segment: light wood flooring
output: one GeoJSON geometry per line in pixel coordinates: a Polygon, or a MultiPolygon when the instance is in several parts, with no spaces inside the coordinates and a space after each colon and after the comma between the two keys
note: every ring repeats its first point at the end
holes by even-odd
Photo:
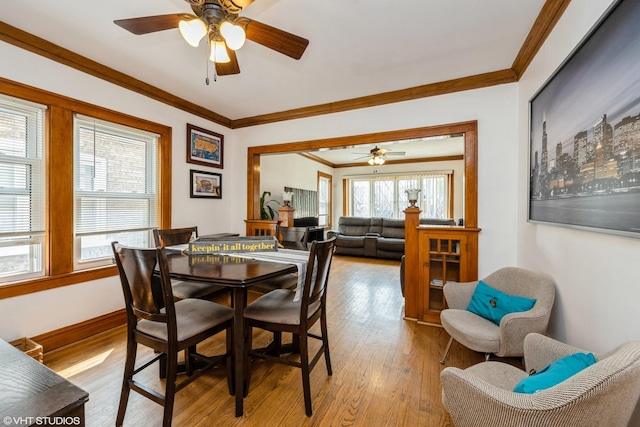
{"type": "MultiPolygon", "coordinates": [[[[335,256],[331,272],[328,290],[329,312],[328,320],[333,376],[328,377],[323,358],[310,373],[314,416],[306,418],[303,401],[300,369],[259,361],[254,364],[249,394],[245,401],[245,416],[235,418],[234,396],[229,396],[224,369],[218,368],[206,373],[177,394],[173,419],[173,426],[367,426],[448,426],[452,424],[441,402],[440,372],[444,367],[438,362],[449,337],[443,329],[403,320],[403,300],[399,285],[399,262],[335,256]]],[[[90,399],[86,406],[87,427],[114,426],[117,411],[124,360],[126,333],[123,326],[46,354],[45,364],[90,393],[90,399]]],[[[132,391],[124,426],[152,426],[161,424],[162,407],[132,391]]],[[[445,365],[464,368],[483,360],[483,355],[471,351],[454,342],[445,365]]],[[[224,333],[198,347],[199,353],[212,354],[223,351],[224,333]]],[[[158,377],[154,366],[136,377],[162,391],[164,383],[158,377]]],[[[270,337],[266,332],[254,332],[254,346],[266,345],[270,337]]],[[[149,350],[140,345],[137,360],[152,355],[149,350]]]]}

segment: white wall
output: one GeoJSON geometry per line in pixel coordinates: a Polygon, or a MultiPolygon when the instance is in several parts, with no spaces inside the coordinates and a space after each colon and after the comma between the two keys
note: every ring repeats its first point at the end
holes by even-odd
{"type": "Polygon", "coordinates": [[[260,192],[265,191],[270,191],[274,197],[278,197],[281,202],[284,187],[289,187],[307,190],[317,191],[317,173],[320,171],[331,175],[335,172],[330,167],[306,158],[297,154],[262,155],[260,161],[260,192]]]}
{"type": "Polygon", "coordinates": [[[524,267],[548,272],[557,282],[557,293],[550,333],[556,338],[593,351],[603,351],[611,349],[624,341],[640,339],[640,311],[638,307],[640,296],[638,255],[640,251],[640,240],[548,225],[527,223],[528,147],[528,101],[565,59],[610,5],[611,0],[592,0],[571,3],[546,42],[519,83],[518,127],[518,194],[518,262],[524,267]]]}

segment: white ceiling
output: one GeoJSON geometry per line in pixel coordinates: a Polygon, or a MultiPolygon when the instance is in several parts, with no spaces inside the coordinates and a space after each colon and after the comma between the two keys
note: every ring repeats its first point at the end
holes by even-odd
{"type": "Polygon", "coordinates": [[[113,20],[153,15],[192,12],[185,0],[105,0],[101,1],[55,0],[0,0],[0,20],[231,119],[237,119],[322,104],[413,87],[446,80],[510,68],[543,5],[544,0],[288,0],[256,0],[241,15],[309,39],[310,43],[301,60],[297,61],[249,41],[236,53],[242,74],[220,77],[206,87],[206,47],[191,48],[181,37],[177,29],[136,36],[114,24],[113,20]]]}

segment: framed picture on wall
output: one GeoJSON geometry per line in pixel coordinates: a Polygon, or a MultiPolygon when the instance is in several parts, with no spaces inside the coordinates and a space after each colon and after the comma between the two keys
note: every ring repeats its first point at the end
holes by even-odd
{"type": "Polygon", "coordinates": [[[203,198],[222,199],[222,174],[217,173],[193,170],[190,170],[191,179],[190,180],[190,198],[203,198]]]}
{"type": "Polygon", "coordinates": [[[640,128],[640,32],[637,27],[640,20],[640,2],[633,0],[620,0],[611,7],[552,76],[530,100],[529,203],[529,221],[570,227],[640,238],[640,128]]]}
{"type": "Polygon", "coordinates": [[[223,169],[223,150],[224,136],[219,134],[187,123],[187,162],[204,166],[208,166],[223,169]]]}

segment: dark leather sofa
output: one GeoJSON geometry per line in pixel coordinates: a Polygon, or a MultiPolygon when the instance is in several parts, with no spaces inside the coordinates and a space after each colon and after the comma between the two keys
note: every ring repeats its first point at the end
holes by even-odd
{"type": "MultiPolygon", "coordinates": [[[[388,259],[401,259],[405,249],[404,244],[404,219],[357,217],[340,217],[338,223],[338,230],[327,230],[327,238],[337,236],[335,253],[344,255],[359,256],[388,259]]],[[[455,219],[438,219],[424,218],[420,220],[421,224],[441,225],[445,226],[456,225],[455,219]]]]}

